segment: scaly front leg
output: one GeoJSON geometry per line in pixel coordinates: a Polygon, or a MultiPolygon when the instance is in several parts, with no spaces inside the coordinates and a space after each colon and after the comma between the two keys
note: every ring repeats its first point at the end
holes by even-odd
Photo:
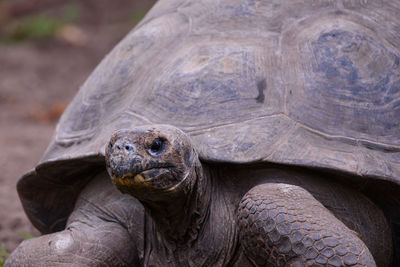
{"type": "Polygon", "coordinates": [[[357,235],[338,219],[307,191],[299,186],[272,183],[259,185],[253,188],[243,197],[238,210],[240,234],[240,240],[247,256],[256,266],[340,266],[360,266],[371,267],[376,266],[374,259],[366,245],[357,235]]]}
{"type": "Polygon", "coordinates": [[[123,195],[113,187],[107,174],[104,172],[96,177],[92,182],[88,184],[81,194],[73,212],[70,216],[65,230],[24,241],[10,256],[5,265],[7,267],[30,266],[34,267],[47,266],[94,266],[98,267],[119,266],[138,266],[138,245],[144,242],[140,239],[143,235],[143,206],[135,199],[127,195],[123,195]]]}

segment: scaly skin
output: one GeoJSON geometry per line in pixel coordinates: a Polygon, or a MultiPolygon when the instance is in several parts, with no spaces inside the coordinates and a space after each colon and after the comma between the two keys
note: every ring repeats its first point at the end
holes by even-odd
{"type": "Polygon", "coordinates": [[[277,184],[262,184],[251,189],[243,198],[239,206],[238,212],[241,242],[245,249],[246,253],[253,263],[259,266],[264,266],[268,264],[272,266],[347,266],[371,267],[376,266],[374,259],[364,242],[352,231],[340,221],[309,193],[301,187],[279,183],[277,184]]]}

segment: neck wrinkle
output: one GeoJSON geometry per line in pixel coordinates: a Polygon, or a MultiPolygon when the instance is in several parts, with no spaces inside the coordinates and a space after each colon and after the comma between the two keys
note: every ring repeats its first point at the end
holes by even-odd
{"type": "Polygon", "coordinates": [[[174,197],[169,198],[162,206],[154,207],[150,209],[152,216],[157,227],[164,237],[169,246],[174,248],[183,247],[191,247],[195,242],[202,231],[206,220],[208,217],[211,198],[211,191],[209,178],[207,173],[205,173],[201,164],[198,160],[191,170],[184,184],[181,184],[180,192],[174,197]],[[185,205],[178,205],[183,202],[185,205]]]}

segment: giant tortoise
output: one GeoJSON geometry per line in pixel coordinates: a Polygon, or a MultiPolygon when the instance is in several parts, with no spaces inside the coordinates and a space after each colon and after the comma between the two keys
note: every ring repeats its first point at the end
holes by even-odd
{"type": "Polygon", "coordinates": [[[332,0],[288,1],[274,0],[160,0],[137,27],[111,51],[89,77],[61,118],[51,143],[37,167],[19,180],[17,187],[24,208],[30,220],[45,235],[22,243],[10,256],[6,266],[356,266],[400,266],[400,1],[332,0]]]}

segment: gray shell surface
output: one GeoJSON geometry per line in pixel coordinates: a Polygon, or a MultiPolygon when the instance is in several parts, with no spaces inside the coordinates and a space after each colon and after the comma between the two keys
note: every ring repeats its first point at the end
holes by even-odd
{"type": "Polygon", "coordinates": [[[320,168],[350,173],[367,179],[374,178],[400,184],[400,15],[400,1],[363,1],[353,0],[331,1],[246,1],[216,0],[202,1],[160,0],[147,15],[104,59],[89,77],[61,118],[52,141],[37,168],[20,179],[18,189],[25,209],[32,222],[43,232],[50,232],[62,227],[82,186],[94,175],[94,167],[104,168],[104,147],[114,130],[149,124],[172,124],[190,135],[200,152],[203,161],[239,163],[266,162],[320,168]]]}

